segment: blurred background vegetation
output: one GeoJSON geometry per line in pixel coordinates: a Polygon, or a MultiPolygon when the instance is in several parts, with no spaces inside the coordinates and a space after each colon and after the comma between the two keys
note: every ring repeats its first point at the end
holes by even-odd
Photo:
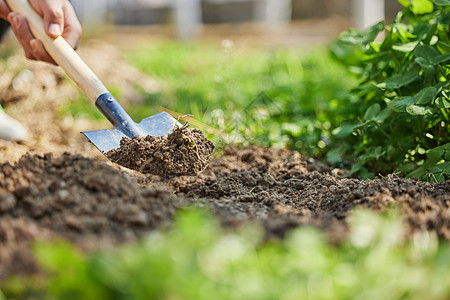
{"type": "Polygon", "coordinates": [[[127,53],[130,61],[142,70],[163,82],[163,89],[160,93],[147,95],[145,103],[130,108],[132,114],[139,120],[152,112],[160,105],[184,114],[191,114],[197,119],[213,129],[210,137],[218,143],[236,143],[246,145],[258,143],[270,146],[286,147],[300,151],[307,155],[321,156],[330,130],[342,122],[338,114],[333,115],[337,110],[344,109],[349,86],[354,85],[355,80],[348,75],[343,67],[332,60],[324,47],[305,50],[295,48],[279,49],[248,49],[234,50],[231,40],[225,40],[220,47],[208,44],[182,44],[175,42],[167,42],[138,49],[127,53]]]}
{"type": "Polygon", "coordinates": [[[262,233],[258,227],[248,226],[235,231],[224,231],[216,220],[203,211],[196,209],[181,211],[173,228],[162,232],[155,232],[137,244],[125,245],[114,250],[83,254],[67,243],[39,243],[34,247],[38,262],[49,272],[44,281],[42,277],[28,280],[16,278],[3,283],[0,299],[164,299],[280,299],[427,299],[434,300],[447,299],[450,294],[450,282],[448,278],[448,265],[450,261],[450,249],[448,243],[439,243],[435,235],[425,233],[416,235],[413,242],[404,242],[403,237],[403,225],[399,217],[393,212],[381,215],[366,211],[355,211],[350,218],[351,232],[347,241],[339,245],[330,245],[317,228],[302,228],[293,230],[284,241],[271,241],[261,244],[262,233]]]}

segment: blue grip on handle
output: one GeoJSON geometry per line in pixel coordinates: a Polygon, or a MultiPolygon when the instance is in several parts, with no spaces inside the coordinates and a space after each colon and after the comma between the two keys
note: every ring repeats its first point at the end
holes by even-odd
{"type": "Polygon", "coordinates": [[[114,97],[109,93],[105,93],[98,97],[95,103],[97,107],[103,114],[117,129],[121,131],[126,135],[131,138],[135,136],[144,136],[144,135],[137,125],[126,112],[114,97]]]}

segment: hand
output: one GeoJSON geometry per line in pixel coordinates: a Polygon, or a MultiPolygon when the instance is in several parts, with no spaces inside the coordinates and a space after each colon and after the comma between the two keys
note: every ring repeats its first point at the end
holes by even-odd
{"type": "MultiPolygon", "coordinates": [[[[62,35],[67,42],[75,49],[77,49],[82,32],[81,26],[71,5],[68,0],[28,0],[37,13],[43,17],[45,31],[52,39],[62,35]]],[[[4,0],[0,0],[0,18],[6,19],[10,23],[15,34],[18,40],[24,49],[26,57],[33,60],[38,60],[48,62],[56,65],[55,61],[47,53],[41,41],[36,39],[31,32],[26,19],[20,15],[11,11],[4,0]]]]}

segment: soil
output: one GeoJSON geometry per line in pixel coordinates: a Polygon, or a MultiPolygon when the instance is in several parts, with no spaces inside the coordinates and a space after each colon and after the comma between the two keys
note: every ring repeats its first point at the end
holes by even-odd
{"type": "Polygon", "coordinates": [[[334,170],[312,159],[302,158],[298,153],[280,149],[264,148],[256,146],[239,150],[236,146],[228,146],[221,158],[213,159],[207,169],[197,177],[183,177],[172,179],[169,184],[178,196],[188,197],[190,204],[206,206],[219,216],[225,225],[234,225],[256,220],[264,226],[267,238],[282,238],[292,228],[304,225],[315,225],[323,229],[331,242],[340,242],[348,232],[346,217],[351,210],[362,207],[382,212],[391,207],[397,207],[404,217],[407,237],[412,238],[416,232],[427,231],[435,232],[439,238],[450,240],[450,181],[435,184],[409,179],[400,178],[394,175],[366,181],[354,178],[343,178],[339,176],[340,170],[334,170]]]}
{"type": "Polygon", "coordinates": [[[4,163],[0,167],[0,242],[2,246],[0,252],[0,276],[15,270],[15,261],[19,252],[29,257],[29,242],[36,238],[63,237],[88,249],[92,245],[103,246],[133,240],[152,229],[168,223],[174,214],[177,197],[163,188],[140,187],[131,176],[104,163],[77,155],[66,153],[56,159],[49,154],[43,156],[26,154],[15,164],[4,163]]]}
{"type": "MultiPolygon", "coordinates": [[[[203,164],[197,165],[191,170],[172,164],[167,168],[168,157],[164,165],[167,169],[143,174],[110,162],[81,135],[79,131],[107,128],[108,122],[96,122],[78,117],[58,115],[57,108],[62,99],[76,97],[79,93],[56,68],[42,64],[28,63],[16,57],[0,62],[0,83],[6,92],[0,98],[7,112],[22,122],[30,131],[30,139],[23,143],[0,141],[0,280],[10,275],[29,274],[39,271],[30,250],[34,240],[67,240],[85,251],[108,247],[140,239],[151,231],[170,225],[176,211],[189,206],[201,206],[213,212],[226,227],[234,227],[251,222],[263,226],[267,239],[282,238],[292,229],[301,226],[315,226],[321,228],[331,242],[339,244],[348,232],[347,217],[350,212],[361,207],[380,212],[396,208],[404,218],[406,231],[405,238],[413,239],[416,232],[429,231],[443,240],[450,240],[450,181],[434,184],[401,178],[393,175],[366,181],[354,178],[344,178],[345,172],[328,166],[285,149],[264,148],[255,146],[241,149],[230,144],[222,153],[211,158],[207,167],[203,164]],[[16,74],[21,74],[25,88],[14,89],[16,74]],[[36,81],[29,81],[29,74],[26,70],[31,71],[36,81]],[[195,176],[171,176],[181,174],[199,174],[195,176]]],[[[198,154],[209,158],[213,147],[198,136],[181,145],[206,150],[198,154]]],[[[174,140],[183,141],[183,134],[201,134],[196,130],[176,130],[174,140]]],[[[118,57],[104,62],[109,66],[124,64],[118,57]]],[[[136,143],[145,147],[157,140],[145,139],[136,143]]],[[[142,161],[140,157],[133,156],[129,164],[142,161]]],[[[116,80],[120,82],[120,75],[127,77],[127,72],[118,72],[116,80]]]]}
{"type": "Polygon", "coordinates": [[[156,137],[152,136],[141,137],[137,136],[131,139],[127,137],[122,138],[120,144],[120,148],[110,150],[105,155],[114,162],[120,165],[143,173],[147,173],[167,177],[190,175],[195,176],[205,169],[211,157],[214,147],[213,143],[207,139],[200,130],[177,126],[169,135],[156,137]]]}
{"type": "Polygon", "coordinates": [[[152,230],[169,225],[176,210],[189,206],[200,206],[208,209],[218,216],[224,226],[233,227],[250,222],[261,224],[265,230],[267,239],[282,238],[293,228],[307,225],[320,227],[332,243],[339,243],[348,233],[346,218],[350,211],[360,206],[381,212],[393,206],[400,210],[405,220],[407,238],[412,238],[416,232],[428,231],[434,232],[442,239],[450,240],[450,181],[438,184],[433,184],[391,176],[367,181],[351,178],[341,178],[335,175],[336,171],[311,159],[302,158],[298,153],[280,149],[265,148],[256,146],[240,149],[230,145],[219,158],[213,158],[207,168],[199,176],[182,176],[169,179],[120,169],[101,161],[67,153],[55,158],[50,154],[42,156],[26,154],[16,164],[4,163],[0,167],[0,278],[13,274],[36,271],[37,267],[31,257],[30,246],[35,239],[49,239],[64,238],[87,250],[103,247],[111,247],[119,243],[137,240],[152,230]]]}

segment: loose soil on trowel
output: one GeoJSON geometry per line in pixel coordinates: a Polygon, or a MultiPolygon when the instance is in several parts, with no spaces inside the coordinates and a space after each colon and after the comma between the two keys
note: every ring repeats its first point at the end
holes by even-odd
{"type": "Polygon", "coordinates": [[[201,130],[195,129],[187,129],[188,125],[181,127],[176,126],[170,134],[163,136],[154,137],[149,135],[144,137],[137,136],[132,138],[123,137],[120,143],[120,147],[109,151],[105,154],[110,160],[122,166],[147,174],[159,175],[165,178],[187,175],[195,176],[201,173],[206,167],[209,161],[215,145],[205,137],[201,130]]]}
{"type": "MultiPolygon", "coordinates": [[[[234,227],[251,222],[259,224],[265,229],[266,239],[283,238],[289,230],[301,226],[310,225],[320,227],[331,242],[337,243],[345,237],[348,231],[346,217],[355,208],[362,207],[381,212],[392,206],[398,207],[404,217],[407,238],[411,238],[415,232],[427,230],[435,233],[442,239],[450,240],[450,181],[438,184],[432,184],[390,176],[367,181],[341,177],[342,172],[288,150],[255,147],[241,149],[232,145],[225,148],[224,152],[211,159],[205,170],[197,176],[170,177],[144,174],[113,164],[104,157],[79,134],[80,130],[109,128],[107,124],[55,115],[61,95],[55,94],[55,90],[69,98],[78,94],[57,69],[43,64],[27,66],[14,57],[1,65],[0,83],[6,92],[0,98],[7,111],[22,122],[30,131],[30,140],[24,143],[0,142],[0,280],[12,274],[32,273],[38,271],[30,249],[33,241],[63,239],[68,240],[84,250],[113,247],[121,243],[135,241],[154,230],[170,226],[176,211],[189,206],[200,206],[208,209],[217,216],[225,227],[234,227]],[[48,73],[46,84],[15,89],[16,84],[30,85],[32,74],[37,79],[48,73]],[[21,70],[26,67],[30,72],[21,70]]],[[[132,73],[140,77],[136,69],[112,74],[125,76],[132,73]]],[[[119,58],[110,59],[104,64],[117,66],[121,62],[119,58]]]]}

